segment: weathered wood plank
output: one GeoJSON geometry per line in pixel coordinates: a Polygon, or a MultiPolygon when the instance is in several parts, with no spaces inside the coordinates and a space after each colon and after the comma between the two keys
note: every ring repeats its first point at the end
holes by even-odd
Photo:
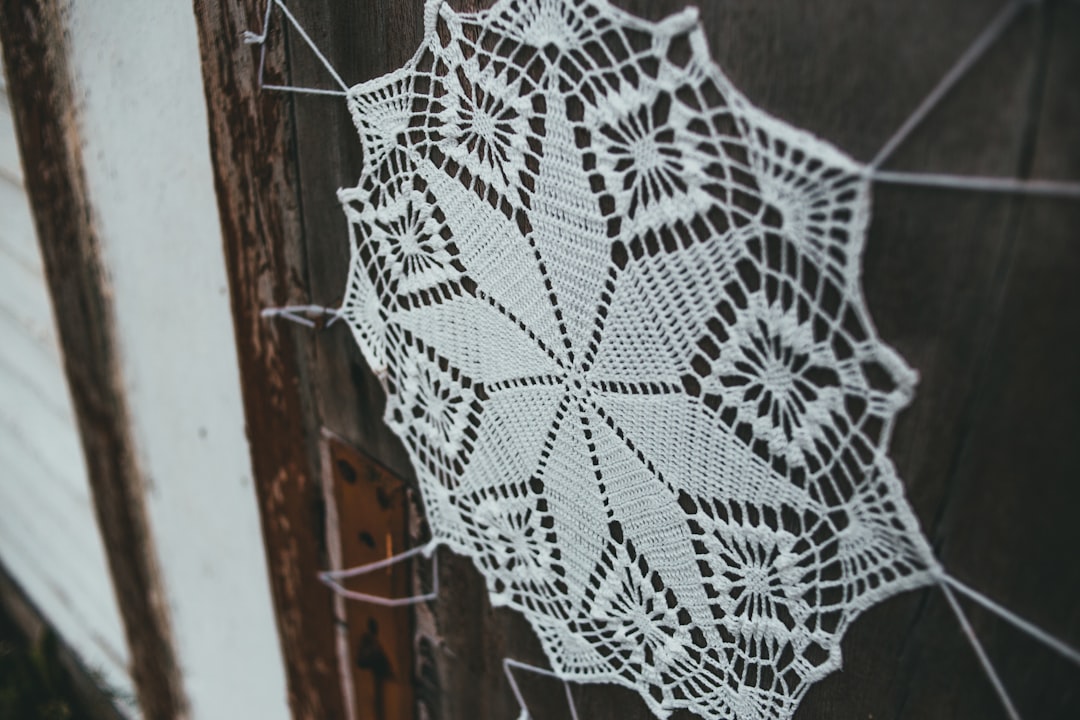
{"type": "MultiPolygon", "coordinates": [[[[310,298],[296,298],[330,306],[340,304],[350,255],[346,222],[336,196],[336,188],[356,183],[361,150],[344,103],[338,98],[302,98],[294,104],[300,201],[303,209],[303,233],[310,298]]],[[[366,366],[349,332],[341,325],[325,332],[301,337],[302,373],[310,392],[308,403],[320,426],[367,455],[352,454],[352,468],[359,478],[388,476],[387,467],[399,478],[403,488],[413,482],[412,472],[399,441],[382,422],[383,395],[381,385],[366,366]]],[[[420,38],[420,4],[365,4],[341,13],[337,3],[311,2],[291,9],[351,83],[379,75],[406,61],[420,38]]],[[[350,643],[346,671],[355,675],[355,709],[357,718],[413,716],[410,613],[406,610],[389,612],[376,608],[350,605],[347,611],[350,643]],[[397,677],[380,681],[372,665],[373,657],[358,657],[369,620],[377,621],[382,655],[407,664],[393,670],[397,677]],[[377,697],[376,689],[388,691],[377,697]]],[[[289,83],[300,86],[329,87],[328,74],[299,37],[288,31],[289,83]]],[[[343,523],[338,541],[346,551],[346,565],[362,561],[356,539],[359,528],[343,523]]],[[[361,520],[367,513],[348,501],[352,488],[336,487],[339,503],[336,510],[341,519],[361,520]]],[[[393,524],[406,531],[408,506],[402,502],[377,513],[379,522],[393,524]]],[[[408,571],[408,566],[397,568],[393,587],[373,587],[382,594],[406,595],[411,593],[408,571]]],[[[409,544],[403,534],[396,543],[397,550],[405,550],[409,544]]],[[[324,483],[341,486],[334,476],[321,478],[324,483]]],[[[372,538],[382,550],[383,538],[372,538]]],[[[374,649],[368,637],[368,656],[374,649]]]]}
{"type": "MultiPolygon", "coordinates": [[[[502,672],[502,658],[509,655],[543,662],[539,647],[523,620],[512,612],[491,612],[484,583],[468,560],[440,550],[440,600],[418,610],[416,645],[418,717],[443,718],[511,717],[518,713],[502,672]]],[[[354,127],[340,99],[302,98],[295,105],[298,162],[312,302],[336,305],[343,291],[348,260],[347,227],[335,194],[337,187],[354,184],[361,154],[354,127]]],[[[383,397],[381,385],[365,365],[350,335],[340,327],[301,341],[309,348],[311,384],[321,423],[411,483],[413,473],[399,441],[382,422],[383,397]]],[[[378,76],[399,66],[414,53],[422,33],[422,3],[375,2],[346,8],[337,2],[310,2],[292,10],[350,84],[378,76]]],[[[328,80],[324,69],[299,39],[290,34],[290,82],[296,85],[326,87],[328,80]]],[[[417,564],[415,593],[431,583],[426,564],[417,564]]],[[[422,524],[414,527],[413,544],[426,539],[422,524]]]]}
{"type": "Polygon", "coordinates": [[[59,336],[65,359],[65,368],[83,445],[97,515],[132,656],[132,672],[141,707],[148,717],[175,718],[184,716],[185,704],[145,513],[142,478],[137,467],[115,345],[111,302],[102,270],[99,242],[91,223],[92,213],[86,189],[60,4],[49,0],[29,2],[0,2],[0,26],[10,99],[24,167],[32,169],[25,178],[52,299],[59,322],[59,336]]]}
{"type": "MultiPolygon", "coordinates": [[[[1063,333],[1078,299],[1069,291],[1079,221],[1066,203],[878,186],[866,252],[864,285],[879,331],[922,375],[916,398],[897,425],[892,452],[914,508],[950,568],[1063,633],[1076,633],[1077,607],[1070,599],[1079,584],[1064,548],[1076,546],[1074,456],[1068,439],[1080,431],[1075,386],[1061,380],[1075,359],[1076,334],[1063,333]],[[1023,478],[1031,454],[1040,459],[1038,483],[1023,478]],[[1036,308],[1042,319],[1036,329],[1027,313],[1036,308]]],[[[752,101],[794,125],[811,130],[860,159],[869,160],[1002,6],[981,0],[909,2],[734,0],[701,7],[714,58],[752,101]]],[[[1076,90],[1074,5],[1060,2],[1028,10],[892,159],[892,167],[914,170],[1080,178],[1075,142],[1076,90]]],[[[796,717],[934,718],[1001,715],[1001,710],[939,593],[930,591],[899,596],[866,613],[844,640],[845,668],[812,688],[796,717]]],[[[511,717],[517,711],[502,673],[502,656],[544,663],[537,644],[519,616],[490,608],[483,583],[468,561],[441,552],[441,599],[417,611],[417,700],[421,716],[436,718],[511,717]]],[[[348,240],[333,189],[355,181],[359,149],[351,122],[337,99],[304,99],[296,104],[296,138],[312,301],[333,304],[343,289],[348,240]]],[[[349,83],[378,76],[411,55],[419,32],[420,5],[373,0],[359,8],[324,0],[303,5],[296,13],[349,83]]],[[[397,442],[382,425],[381,393],[344,332],[332,331],[311,340],[311,383],[322,421],[408,479],[412,475],[397,442]]],[[[1027,642],[981,617],[980,628],[990,629],[994,658],[1011,658],[1003,670],[1021,705],[1055,718],[1078,714],[1067,672],[1027,642]]],[[[585,686],[575,691],[583,718],[646,718],[650,715],[634,694],[613,687],[585,686]]],[[[565,717],[562,695],[543,681],[522,680],[534,717],[565,717]]],[[[326,83],[323,70],[296,42],[291,43],[290,81],[303,85],[326,83]]],[[[683,8],[682,0],[629,0],[619,5],[655,19],[683,8]]],[[[490,3],[452,2],[460,10],[490,3]]],[[[419,520],[413,537],[424,539],[419,520]]]]}
{"type": "MultiPolygon", "coordinates": [[[[337,188],[356,184],[361,155],[360,143],[342,98],[303,98],[295,103],[297,161],[308,271],[307,282],[313,302],[329,305],[340,304],[346,281],[349,256],[347,224],[336,194],[337,188]]],[[[411,478],[412,472],[400,443],[382,421],[383,393],[381,385],[366,366],[349,332],[341,325],[325,333],[304,338],[313,396],[321,423],[404,478],[411,478]]],[[[364,3],[343,8],[339,2],[319,0],[294,9],[294,14],[351,83],[378,76],[399,66],[412,55],[420,39],[422,3],[364,3]]],[[[327,87],[332,83],[323,67],[298,37],[289,33],[290,83],[307,87],[327,87]]]]}
{"type": "MultiPolygon", "coordinates": [[[[979,366],[984,360],[998,273],[1010,250],[1009,224],[1017,203],[1011,197],[878,186],[875,190],[875,215],[867,245],[864,283],[872,311],[885,340],[894,345],[922,375],[914,401],[898,420],[892,453],[911,502],[933,544],[940,547],[940,510],[954,491],[951,480],[956,450],[967,432],[972,398],[980,392],[979,366]]],[[[810,692],[804,707],[805,717],[832,717],[838,712],[873,713],[875,717],[1002,717],[1002,710],[939,591],[932,590],[891,600],[855,625],[844,645],[847,668],[810,692]]],[[[1035,75],[1038,46],[1037,19],[1028,13],[999,42],[897,153],[891,166],[922,170],[1014,175],[1019,171],[1029,108],[1026,101],[1035,75]]],[[[983,16],[953,41],[956,57],[998,8],[972,5],[983,16]]]]}
{"type": "MultiPolygon", "coordinates": [[[[242,31],[258,28],[262,13],[250,3],[233,0],[196,0],[194,6],[202,58],[213,164],[229,281],[246,419],[266,551],[293,712],[296,719],[333,720],[345,717],[334,649],[333,608],[330,594],[315,575],[325,562],[321,531],[321,488],[314,475],[317,465],[310,416],[304,399],[291,328],[261,320],[259,310],[303,294],[305,285],[294,165],[290,153],[289,98],[273,93],[260,93],[256,85],[258,49],[242,44],[242,31]]],[[[275,73],[283,61],[282,44],[273,42],[267,55],[267,72],[275,73]]]]}

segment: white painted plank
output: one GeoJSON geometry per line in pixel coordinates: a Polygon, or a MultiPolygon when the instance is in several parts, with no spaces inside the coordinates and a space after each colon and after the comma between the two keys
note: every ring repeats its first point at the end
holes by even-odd
{"type": "MultiPolygon", "coordinates": [[[[84,563],[82,554],[74,551],[80,539],[94,529],[92,518],[81,512],[67,513],[66,521],[45,525],[38,520],[42,515],[53,516],[56,504],[47,498],[27,492],[31,489],[28,483],[21,488],[4,485],[0,490],[0,501],[5,507],[4,517],[0,521],[0,530],[6,539],[0,545],[0,549],[21,548],[23,553],[6,555],[5,563],[21,563],[33,568],[39,581],[54,588],[55,606],[69,614],[83,615],[91,619],[89,630],[94,630],[99,618],[106,617],[111,598],[111,587],[105,566],[84,563]],[[72,597],[79,599],[73,604],[72,597]]],[[[9,448],[1,448],[0,457],[11,468],[17,468],[35,478],[33,466],[17,456],[8,454],[9,448]]],[[[123,637],[118,623],[112,641],[123,637]]]]}
{"type": "Polygon", "coordinates": [[[42,265],[31,214],[24,188],[0,176],[0,265],[8,262],[8,256],[32,271],[43,277],[42,265]]]}
{"type": "Polygon", "coordinates": [[[123,376],[138,454],[149,481],[148,512],[170,611],[184,686],[193,718],[253,718],[283,720],[291,717],[250,464],[219,220],[209,148],[207,119],[195,19],[189,3],[133,3],[126,0],[67,0],[70,48],[84,149],[85,171],[113,294],[123,376]]]}
{"type": "MultiPolygon", "coordinates": [[[[5,555],[5,563],[24,561],[34,566],[42,579],[64,590],[54,596],[58,605],[69,605],[71,596],[79,597],[80,612],[94,618],[106,617],[111,599],[104,591],[112,589],[104,567],[82,562],[77,543],[89,531],[94,530],[92,520],[77,507],[71,507],[69,512],[56,512],[58,503],[40,493],[34,493],[27,483],[24,487],[0,486],[0,500],[5,506],[4,518],[0,522],[0,528],[9,539],[8,544],[33,549],[24,557],[5,555]],[[42,515],[56,518],[56,522],[45,526],[38,520],[42,515]]],[[[34,463],[9,451],[18,450],[4,446],[0,451],[0,457],[10,467],[46,483],[35,471],[34,463]]],[[[124,636],[117,633],[114,641],[124,636]]],[[[1,543],[0,549],[7,550],[1,543]]]]}
{"type": "Polygon", "coordinates": [[[88,567],[78,562],[70,549],[55,546],[34,531],[40,528],[40,523],[21,523],[16,520],[0,524],[0,550],[9,573],[18,579],[22,590],[32,598],[47,596],[55,598],[50,607],[49,622],[71,647],[94,648],[92,653],[80,652],[81,659],[89,667],[98,671],[110,687],[125,692],[124,687],[111,686],[111,679],[128,675],[126,647],[114,644],[124,636],[118,622],[112,627],[101,624],[100,618],[109,616],[107,603],[95,603],[94,598],[108,598],[111,587],[99,581],[109,578],[104,567],[88,567]],[[88,582],[86,578],[97,579],[98,583],[88,582]]]}
{"type": "MultiPolygon", "coordinates": [[[[68,429],[67,434],[74,437],[69,395],[63,373],[62,360],[56,338],[51,307],[44,281],[18,262],[0,262],[0,375],[7,375],[10,386],[33,389],[35,405],[45,405],[68,429]]],[[[0,412],[5,405],[0,401],[0,412]]],[[[1,396],[5,387],[0,387],[1,396]]]]}
{"type": "MultiPolygon", "coordinates": [[[[20,361],[39,348],[28,338],[21,335],[13,335],[6,338],[0,349],[0,376],[5,378],[4,386],[20,387],[29,397],[29,402],[40,412],[48,414],[65,428],[73,428],[74,421],[70,413],[69,399],[66,386],[55,384],[55,364],[50,361],[27,367],[20,361]],[[31,353],[20,348],[21,345],[29,346],[31,353]]],[[[22,410],[16,407],[12,412],[21,418],[22,410]]],[[[3,332],[4,318],[0,315],[0,332],[3,332]]],[[[4,414],[0,405],[0,415],[4,414]]],[[[74,434],[66,433],[74,438],[74,434]]]]}
{"type": "Polygon", "coordinates": [[[40,355],[37,359],[51,358],[56,366],[60,367],[60,357],[57,345],[51,307],[43,279],[34,275],[18,262],[0,262],[0,321],[3,325],[5,335],[0,336],[0,344],[7,344],[11,340],[6,336],[11,333],[23,334],[40,347],[40,355]]]}
{"type": "MultiPolygon", "coordinates": [[[[40,525],[16,520],[0,526],[0,546],[10,558],[8,569],[17,577],[28,594],[39,595],[45,592],[59,599],[53,615],[48,620],[62,637],[75,636],[89,639],[92,646],[101,651],[98,656],[84,661],[110,666],[113,674],[122,676],[126,671],[126,650],[114,644],[120,630],[119,626],[111,628],[100,625],[98,621],[106,608],[93,602],[87,591],[92,587],[83,577],[105,578],[105,568],[88,568],[73,560],[70,550],[55,545],[35,531],[40,525]]],[[[98,588],[98,596],[110,588],[104,586],[98,588]]]]}
{"type": "MultiPolygon", "coordinates": [[[[0,509],[0,559],[15,581],[86,666],[98,669],[105,683],[130,697],[132,690],[126,641],[93,511],[82,452],[74,421],[28,200],[22,187],[11,118],[5,103],[0,103],[0,509]]],[[[128,713],[137,718],[137,709],[128,713]]]]}
{"type": "MultiPolygon", "coordinates": [[[[34,402],[36,395],[33,389],[16,382],[0,382],[0,444],[12,444],[23,454],[36,460],[39,466],[37,474],[49,483],[44,488],[59,499],[67,499],[86,508],[91,508],[89,489],[85,477],[85,469],[78,438],[72,431],[72,425],[59,416],[48,406],[34,402]]],[[[5,479],[5,484],[19,486],[28,481],[25,477],[12,476],[5,479]]]]}
{"type": "Polygon", "coordinates": [[[0,107],[0,177],[12,178],[21,184],[23,176],[15,133],[13,117],[7,102],[1,102],[0,107]]]}
{"type": "Polygon", "coordinates": [[[0,557],[11,574],[51,624],[88,666],[102,669],[106,682],[127,692],[131,690],[125,641],[103,552],[90,550],[98,532],[87,497],[81,501],[61,489],[54,472],[42,470],[40,454],[30,452],[6,426],[0,426],[0,465],[5,469],[0,489],[0,557]]]}

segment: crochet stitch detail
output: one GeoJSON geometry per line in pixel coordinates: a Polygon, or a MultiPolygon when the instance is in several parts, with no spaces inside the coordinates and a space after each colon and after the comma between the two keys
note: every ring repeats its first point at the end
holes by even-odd
{"type": "Polygon", "coordinates": [[[403,440],[416,470],[434,541],[471,558],[486,579],[492,602],[522,612],[536,632],[557,675],[575,681],[618,683],[638,691],[658,718],[684,707],[706,718],[789,719],[808,686],[839,666],[842,633],[860,612],[895,593],[930,583],[936,567],[887,452],[894,416],[911,398],[916,374],[877,337],[859,286],[861,254],[870,212],[869,181],[859,165],[831,146],[752,107],[712,61],[694,11],[646,23],[599,0],[502,0],[490,10],[466,15],[429,1],[424,43],[403,69],[348,90],[348,103],[364,145],[360,183],[338,192],[350,225],[353,252],[343,314],[370,365],[385,373],[388,396],[385,420],[403,440]]]}

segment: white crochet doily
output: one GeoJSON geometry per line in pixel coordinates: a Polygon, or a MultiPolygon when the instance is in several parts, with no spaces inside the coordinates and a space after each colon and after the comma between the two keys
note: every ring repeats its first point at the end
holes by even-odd
{"type": "Polygon", "coordinates": [[[936,566],[886,452],[895,414],[910,399],[916,374],[876,336],[859,286],[860,262],[869,214],[869,182],[862,167],[833,147],[754,108],[712,62],[694,11],[654,24],[595,0],[501,0],[490,11],[460,15],[441,2],[428,2],[424,43],[405,68],[348,91],[348,102],[363,142],[364,164],[359,185],[339,192],[352,232],[352,262],[343,312],[368,362],[387,378],[386,420],[405,443],[417,472],[434,541],[470,557],[485,576],[493,603],[521,611],[535,630],[557,675],[568,680],[618,683],[638,691],[658,717],[683,707],[708,718],[789,718],[809,685],[839,666],[841,636],[858,613],[894,593],[930,582],[936,566]]]}

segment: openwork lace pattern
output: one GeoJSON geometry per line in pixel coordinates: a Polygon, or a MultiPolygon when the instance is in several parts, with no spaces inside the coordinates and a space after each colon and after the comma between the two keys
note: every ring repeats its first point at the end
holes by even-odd
{"type": "Polygon", "coordinates": [[[712,62],[694,12],[650,24],[596,0],[503,0],[486,12],[459,15],[441,2],[428,3],[426,37],[414,58],[398,72],[348,90],[347,100],[364,146],[360,183],[338,193],[352,230],[352,258],[343,315],[368,361],[387,379],[386,420],[405,443],[418,476],[434,541],[471,558],[485,577],[493,603],[524,613],[543,645],[555,673],[566,679],[621,684],[638,691],[659,718],[684,707],[706,718],[789,718],[809,685],[839,666],[842,633],[861,611],[897,592],[932,582],[936,568],[886,451],[895,414],[911,397],[915,375],[874,331],[860,288],[860,260],[869,214],[869,181],[863,168],[835,148],[754,108],[712,62]]]}

